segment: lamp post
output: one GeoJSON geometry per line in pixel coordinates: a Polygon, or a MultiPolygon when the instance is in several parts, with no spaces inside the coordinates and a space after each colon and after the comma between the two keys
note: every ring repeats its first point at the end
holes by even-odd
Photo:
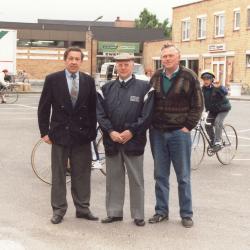
{"type": "Polygon", "coordinates": [[[89,24],[88,29],[88,30],[90,37],[91,41],[90,39],[90,55],[91,53],[90,58],[90,74],[92,77],[93,69],[92,71],[93,61],[93,37],[94,37],[93,33],[91,29],[91,24],[92,24],[103,18],[103,16],[100,16],[98,17],[89,24]]]}

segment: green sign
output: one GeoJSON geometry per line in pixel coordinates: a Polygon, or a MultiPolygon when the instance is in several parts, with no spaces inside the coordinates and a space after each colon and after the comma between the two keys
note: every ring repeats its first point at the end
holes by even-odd
{"type": "Polygon", "coordinates": [[[114,52],[119,53],[123,52],[132,53],[139,53],[139,43],[133,43],[127,42],[129,43],[123,42],[111,42],[99,41],[98,44],[98,52],[106,53],[105,52],[113,53],[111,52],[116,53],[114,52]]]}
{"type": "Polygon", "coordinates": [[[9,31],[0,31],[0,39],[5,36],[8,32],[9,31]]]}

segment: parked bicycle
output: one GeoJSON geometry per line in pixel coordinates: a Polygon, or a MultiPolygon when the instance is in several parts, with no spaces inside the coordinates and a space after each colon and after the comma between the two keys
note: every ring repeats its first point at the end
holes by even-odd
{"type": "MultiPolygon", "coordinates": [[[[37,177],[42,181],[48,184],[51,184],[51,160],[50,156],[51,154],[51,145],[50,145],[46,143],[41,139],[39,139],[39,140],[35,145],[32,150],[31,157],[31,165],[34,172],[37,177]]],[[[93,170],[96,169],[100,170],[102,174],[106,175],[105,155],[103,143],[103,138],[102,133],[100,128],[98,126],[97,131],[97,135],[96,140],[91,143],[92,155],[92,166],[91,166],[93,170]]],[[[70,173],[71,171],[69,161],[68,164],[66,172],[66,183],[70,182],[71,178],[70,177],[70,173]]]]}
{"type": "Polygon", "coordinates": [[[14,82],[19,82],[26,83],[24,82],[29,83],[29,79],[28,75],[25,70],[18,70],[16,75],[14,77],[14,82]]]}
{"type": "Polygon", "coordinates": [[[18,99],[18,93],[16,89],[15,84],[9,83],[5,84],[7,85],[1,85],[0,90],[0,96],[3,96],[4,101],[1,103],[5,103],[10,104],[15,103],[18,99]]]}
{"type": "Polygon", "coordinates": [[[191,166],[193,170],[197,170],[204,158],[206,151],[209,158],[215,155],[221,164],[226,165],[230,164],[234,158],[236,154],[238,146],[238,138],[237,133],[235,129],[232,125],[228,124],[223,125],[221,141],[222,140],[221,147],[219,151],[214,151],[212,143],[210,139],[205,130],[204,126],[206,122],[206,115],[203,115],[198,124],[191,132],[192,147],[191,162],[191,166]]]}

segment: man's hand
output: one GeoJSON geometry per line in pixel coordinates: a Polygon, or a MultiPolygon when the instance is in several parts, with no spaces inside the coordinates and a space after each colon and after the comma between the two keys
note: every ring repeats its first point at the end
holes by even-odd
{"type": "Polygon", "coordinates": [[[215,81],[213,83],[214,87],[219,88],[221,86],[220,83],[221,82],[215,81]]]}
{"type": "Polygon", "coordinates": [[[122,143],[124,144],[128,141],[133,137],[133,134],[128,130],[123,131],[121,134],[120,134],[123,140],[122,143]]]}
{"type": "Polygon", "coordinates": [[[121,134],[115,131],[113,131],[109,134],[111,138],[114,142],[123,143],[123,137],[122,139],[121,134]]]}
{"type": "Polygon", "coordinates": [[[181,130],[181,131],[186,133],[190,132],[189,129],[188,129],[185,127],[184,126],[181,130]]]}
{"type": "Polygon", "coordinates": [[[43,141],[48,144],[52,144],[52,142],[49,137],[48,135],[44,135],[46,136],[42,137],[43,141]]]}

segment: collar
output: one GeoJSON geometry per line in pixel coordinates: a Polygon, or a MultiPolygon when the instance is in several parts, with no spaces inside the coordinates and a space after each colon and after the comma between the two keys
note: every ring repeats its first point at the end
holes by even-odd
{"type": "Polygon", "coordinates": [[[132,80],[132,75],[130,75],[127,79],[123,80],[119,77],[119,82],[122,83],[124,81],[126,84],[131,78],[132,80]]]}
{"type": "Polygon", "coordinates": [[[175,71],[174,71],[170,77],[168,75],[167,77],[166,70],[167,69],[163,69],[163,73],[162,71],[163,76],[169,78],[167,79],[171,79],[175,77],[180,69],[180,67],[179,65],[175,71]]]}
{"type": "MultiPolygon", "coordinates": [[[[71,72],[70,72],[66,69],[65,68],[66,77],[70,79],[72,74],[71,72]]],[[[78,70],[75,74],[76,76],[76,80],[80,79],[79,78],[79,72],[78,70]]]]}

